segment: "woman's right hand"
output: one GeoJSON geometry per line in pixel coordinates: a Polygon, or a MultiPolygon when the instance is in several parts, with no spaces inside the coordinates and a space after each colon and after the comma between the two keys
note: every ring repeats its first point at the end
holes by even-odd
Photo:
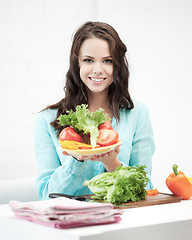
{"type": "Polygon", "coordinates": [[[121,163],[117,157],[120,151],[120,146],[117,146],[117,147],[110,151],[109,152],[97,155],[81,156],[72,156],[78,161],[89,161],[87,160],[95,161],[99,161],[105,166],[106,170],[110,172],[115,170],[116,168],[117,167],[121,165],[121,163]]]}

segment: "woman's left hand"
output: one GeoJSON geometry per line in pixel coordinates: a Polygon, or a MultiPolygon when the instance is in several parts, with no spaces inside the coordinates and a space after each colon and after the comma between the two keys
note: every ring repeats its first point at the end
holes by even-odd
{"type": "Polygon", "coordinates": [[[116,158],[120,151],[120,146],[117,146],[117,147],[106,153],[98,155],[89,156],[88,159],[90,159],[92,161],[101,161],[103,163],[107,161],[109,161],[116,158]]]}

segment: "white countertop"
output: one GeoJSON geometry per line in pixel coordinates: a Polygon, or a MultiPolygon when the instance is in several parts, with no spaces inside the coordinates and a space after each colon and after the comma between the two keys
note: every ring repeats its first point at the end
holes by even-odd
{"type": "Polygon", "coordinates": [[[177,203],[174,203],[127,209],[123,211],[122,219],[119,223],[103,225],[69,229],[65,230],[61,229],[56,229],[44,226],[31,222],[15,218],[13,213],[7,204],[0,205],[0,235],[2,240],[14,240],[18,239],[33,240],[43,239],[48,240],[58,239],[73,240],[116,240],[120,239],[123,240],[146,240],[163,240],[170,239],[179,240],[192,239],[192,197],[191,199],[182,201],[177,203]]]}

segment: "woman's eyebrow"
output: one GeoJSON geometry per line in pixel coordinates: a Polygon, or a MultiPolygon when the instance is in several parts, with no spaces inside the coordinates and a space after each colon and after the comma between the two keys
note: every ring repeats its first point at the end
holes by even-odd
{"type": "MultiPolygon", "coordinates": [[[[94,57],[92,56],[86,55],[82,55],[82,58],[90,58],[94,59],[94,57]]],[[[106,56],[101,59],[108,59],[113,57],[111,56],[106,56]]]]}
{"type": "Polygon", "coordinates": [[[112,58],[112,56],[105,56],[107,57],[103,57],[103,59],[110,58],[112,58]]]}
{"type": "Polygon", "coordinates": [[[88,55],[84,55],[81,57],[93,58],[93,57],[88,55]]]}

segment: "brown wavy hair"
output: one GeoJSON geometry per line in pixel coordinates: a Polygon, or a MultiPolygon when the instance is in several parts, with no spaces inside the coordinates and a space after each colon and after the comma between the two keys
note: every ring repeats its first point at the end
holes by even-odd
{"type": "MultiPolygon", "coordinates": [[[[85,22],[76,32],[74,36],[70,54],[70,66],[68,71],[66,75],[66,83],[64,89],[65,96],[62,100],[55,104],[49,106],[45,109],[58,109],[57,118],[61,114],[66,114],[66,111],[71,109],[75,111],[76,106],[80,104],[88,104],[88,97],[85,84],[82,81],[80,77],[80,71],[78,61],[79,54],[80,48],[82,44],[86,39],[94,37],[108,41],[111,56],[113,61],[113,83],[109,87],[109,91],[108,91],[111,107],[112,107],[113,115],[119,122],[120,118],[120,114],[119,109],[124,108],[130,111],[134,106],[129,93],[129,72],[127,59],[125,55],[127,51],[126,47],[113,27],[108,24],[100,22],[85,22]]],[[[56,118],[51,124],[59,134],[64,127],[59,124],[56,118]]]]}

